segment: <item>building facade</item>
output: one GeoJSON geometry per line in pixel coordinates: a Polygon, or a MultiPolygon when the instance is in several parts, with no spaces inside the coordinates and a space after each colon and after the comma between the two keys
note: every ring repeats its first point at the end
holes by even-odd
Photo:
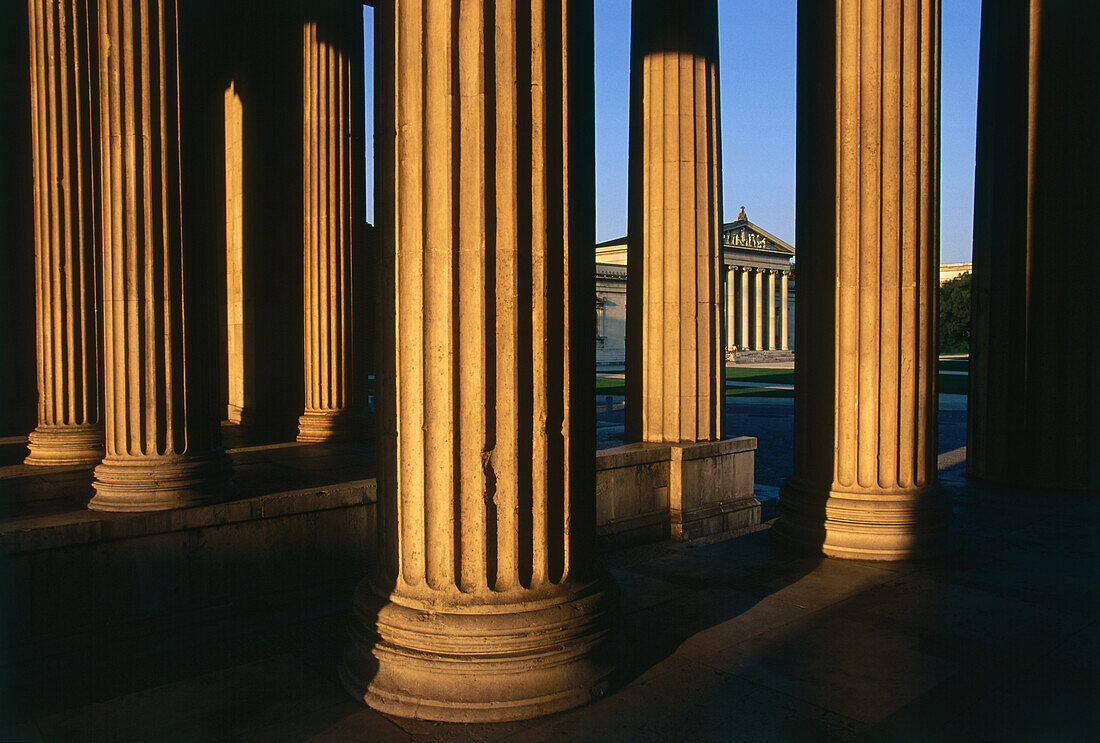
{"type": "MultiPolygon", "coordinates": [[[[794,247],[748,220],[743,205],[735,221],[723,224],[721,242],[721,290],[722,341],[727,361],[732,361],[736,351],[794,351],[794,307],[795,303],[793,269],[794,247]]],[[[596,315],[597,369],[621,369],[626,364],[626,312],[628,243],[625,237],[596,245],[596,315]]]]}

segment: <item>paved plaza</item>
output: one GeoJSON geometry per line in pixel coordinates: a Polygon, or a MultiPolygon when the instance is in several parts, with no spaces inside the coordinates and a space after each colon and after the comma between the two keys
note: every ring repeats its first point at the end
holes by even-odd
{"type": "MultiPolygon", "coordinates": [[[[1084,741],[1100,739],[1100,622],[1100,554],[1095,537],[1100,524],[1100,502],[1088,495],[1031,493],[980,488],[964,478],[965,413],[940,411],[940,479],[954,500],[956,554],[922,563],[873,563],[802,555],[779,548],[770,537],[770,521],[750,533],[633,548],[601,555],[620,594],[619,688],[607,697],[573,711],[517,723],[462,725],[389,718],[349,698],[335,676],[344,641],[347,606],[328,606],[328,613],[269,636],[231,643],[220,668],[186,667],[133,670],[144,689],[94,704],[46,711],[0,728],[0,740],[53,741],[636,741],[1084,741]]],[[[727,404],[730,434],[758,436],[757,480],[768,520],[774,512],[774,494],[791,470],[792,407],[755,402],[727,404]]],[[[599,401],[600,446],[614,445],[621,434],[622,406],[599,401]]]]}

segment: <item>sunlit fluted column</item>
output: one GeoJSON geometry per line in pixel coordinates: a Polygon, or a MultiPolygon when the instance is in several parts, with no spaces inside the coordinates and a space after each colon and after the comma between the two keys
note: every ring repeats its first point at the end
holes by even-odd
{"type": "Polygon", "coordinates": [[[766,337],[764,347],[769,350],[774,350],[776,346],[775,338],[776,336],[776,272],[773,270],[767,270],[767,288],[765,300],[767,304],[766,337]]]}
{"type": "Polygon", "coordinates": [[[451,4],[397,0],[376,7],[378,219],[382,354],[379,360],[379,569],[356,594],[352,645],[340,669],[346,689],[375,708],[397,715],[441,720],[484,721],[527,718],[586,703],[604,691],[611,673],[608,597],[594,574],[595,520],[592,289],[594,279],[593,12],[592,2],[463,2],[453,14],[451,4]]]}
{"type": "Polygon", "coordinates": [[[630,266],[637,278],[629,282],[627,304],[626,439],[653,442],[721,440],[724,431],[722,381],[724,355],[721,346],[721,253],[720,144],[718,112],[718,48],[716,0],[636,0],[632,7],[632,75],[630,192],[628,205],[630,266]]]}
{"type": "Polygon", "coordinates": [[[32,153],[35,207],[35,275],[38,405],[38,425],[29,437],[28,465],[77,465],[98,463],[104,455],[101,409],[98,296],[99,205],[98,200],[98,116],[94,69],[94,17],[89,19],[87,0],[28,0],[29,28],[32,153]]]}
{"type": "Polygon", "coordinates": [[[309,16],[302,29],[303,78],[304,346],[305,409],[299,421],[298,441],[321,441],[362,436],[363,416],[356,406],[353,374],[355,349],[353,344],[352,251],[362,219],[362,146],[357,130],[362,127],[361,93],[363,61],[361,7],[342,0],[325,0],[310,5],[309,16]]]}
{"type": "Polygon", "coordinates": [[[749,275],[749,269],[740,266],[738,270],[739,278],[739,349],[744,350],[751,348],[750,332],[749,275]]]}
{"type": "Polygon", "coordinates": [[[788,283],[790,271],[782,271],[780,285],[780,350],[789,350],[789,302],[788,283]]]}
{"type": "Polygon", "coordinates": [[[723,266],[721,275],[725,278],[725,305],[726,349],[733,349],[736,345],[736,283],[735,266],[723,266]]]}
{"type": "Polygon", "coordinates": [[[763,293],[763,269],[753,268],[751,270],[753,278],[752,292],[753,296],[752,303],[752,321],[753,327],[752,350],[761,350],[765,349],[763,335],[764,302],[763,293]]]}
{"type": "Polygon", "coordinates": [[[797,234],[799,250],[794,474],[782,489],[775,535],[784,541],[839,557],[889,560],[932,555],[945,548],[948,511],[936,483],[935,308],[938,226],[939,0],[833,0],[799,5],[797,234]]]}
{"type": "Polygon", "coordinates": [[[982,4],[972,295],[967,465],[969,475],[1017,487],[1098,490],[1100,485],[1100,230],[1096,217],[1100,212],[1100,87],[1100,63],[1095,36],[1100,24],[1100,4],[1018,0],[982,4]]]}
{"type": "MultiPolygon", "coordinates": [[[[202,232],[215,222],[202,208],[209,183],[184,181],[204,173],[217,178],[222,173],[206,166],[201,133],[184,128],[181,121],[192,114],[180,101],[200,101],[182,89],[177,5],[175,0],[101,0],[98,4],[99,42],[98,53],[103,199],[103,310],[106,456],[95,472],[95,496],[88,507],[116,511],[154,510],[195,504],[219,497],[229,490],[228,459],[220,448],[212,344],[214,325],[211,239],[202,232]]],[[[213,101],[222,102],[219,90],[213,101]]],[[[197,86],[196,75],[187,80],[197,86]]]]}

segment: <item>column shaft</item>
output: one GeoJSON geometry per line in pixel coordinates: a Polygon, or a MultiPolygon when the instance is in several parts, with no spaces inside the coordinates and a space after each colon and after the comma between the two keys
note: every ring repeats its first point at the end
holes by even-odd
{"type": "Polygon", "coordinates": [[[89,508],[124,511],[164,509],[204,502],[225,494],[229,488],[228,460],[220,446],[214,377],[214,313],[210,276],[216,263],[205,232],[225,218],[222,210],[207,208],[214,178],[223,175],[212,167],[211,136],[201,115],[204,105],[222,102],[220,89],[210,96],[202,86],[205,58],[197,57],[186,91],[180,84],[179,16],[175,0],[105,0],[99,3],[99,74],[103,199],[103,304],[106,456],[95,472],[95,494],[89,508]]]}
{"type": "Polygon", "coordinates": [[[775,272],[770,269],[767,273],[767,291],[766,295],[767,311],[767,320],[765,346],[767,350],[774,350],[776,346],[776,295],[775,272]]]}
{"type": "Polygon", "coordinates": [[[326,0],[311,6],[312,16],[302,25],[303,103],[303,276],[305,409],[299,421],[298,441],[321,441],[362,436],[363,417],[355,407],[353,368],[353,286],[352,253],[362,222],[362,139],[356,134],[362,127],[361,95],[362,59],[361,9],[337,0],[326,0]]]}
{"type": "Polygon", "coordinates": [[[736,292],[735,269],[731,266],[724,266],[722,274],[725,278],[725,295],[726,349],[733,349],[736,345],[736,292]]]}
{"type": "Polygon", "coordinates": [[[87,1],[28,0],[32,125],[32,160],[34,168],[38,425],[29,437],[28,465],[77,465],[98,463],[104,455],[101,411],[98,296],[99,209],[97,188],[98,142],[96,99],[90,45],[94,35],[94,18],[89,19],[87,1]]]}
{"type": "Polygon", "coordinates": [[[715,440],[723,438],[723,350],[721,346],[721,228],[717,13],[715,0],[636,0],[632,12],[632,51],[631,156],[629,204],[629,264],[641,279],[628,283],[627,378],[626,436],[628,440],[654,442],[715,440]]]}
{"type": "Polygon", "coordinates": [[[788,307],[789,303],[788,284],[789,276],[789,272],[785,271],[781,273],[780,290],[780,350],[789,350],[789,311],[788,307]]]}
{"type": "Polygon", "coordinates": [[[449,4],[398,0],[376,8],[378,83],[376,89],[380,298],[389,321],[382,323],[379,386],[379,516],[381,551],[378,572],[357,591],[352,647],[340,669],[347,690],[377,709],[400,715],[454,721],[522,719],[582,704],[601,694],[608,681],[609,602],[594,574],[594,340],[592,331],[593,237],[592,3],[568,1],[561,3],[467,2],[453,15],[449,4]]]}
{"type": "Polygon", "coordinates": [[[750,348],[751,341],[750,334],[749,272],[744,266],[738,269],[739,277],[739,348],[743,350],[750,348]]]}
{"type": "Polygon", "coordinates": [[[764,350],[763,333],[763,316],[764,312],[763,291],[763,269],[752,269],[753,279],[753,335],[752,346],[753,350],[764,350]]]}
{"type": "Polygon", "coordinates": [[[885,560],[933,555],[946,547],[947,508],[936,484],[936,427],[934,307],[937,282],[939,67],[939,2],[931,0],[901,4],[884,0],[837,0],[799,5],[799,82],[797,236],[801,250],[797,318],[795,473],[782,490],[777,538],[835,556],[885,560]]]}
{"type": "Polygon", "coordinates": [[[1100,490],[1100,284],[1097,214],[1100,210],[1100,147],[1095,140],[1100,124],[1100,97],[1096,85],[1100,64],[1095,48],[1095,30],[1100,24],[1100,10],[1095,3],[1067,3],[1048,0],[983,3],[978,109],[967,466],[970,475],[1019,487],[1100,490]]]}

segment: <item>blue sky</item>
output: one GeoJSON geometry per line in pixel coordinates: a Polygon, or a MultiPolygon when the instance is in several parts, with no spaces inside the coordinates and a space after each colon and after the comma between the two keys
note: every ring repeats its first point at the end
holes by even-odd
{"type": "MultiPolygon", "coordinates": [[[[781,238],[793,242],[794,233],[796,0],[719,0],[724,209],[728,221],[743,203],[751,220],[781,238]]],[[[971,259],[976,101],[980,0],[948,0],[942,3],[941,260],[946,263],[971,259]]],[[[630,0],[596,0],[595,26],[597,221],[597,241],[625,235],[628,128],[630,0]]],[[[373,173],[368,169],[368,213],[372,215],[373,173]]],[[[370,13],[368,9],[365,30],[370,39],[370,13]]],[[[372,79],[368,54],[368,82],[372,79]]]]}

